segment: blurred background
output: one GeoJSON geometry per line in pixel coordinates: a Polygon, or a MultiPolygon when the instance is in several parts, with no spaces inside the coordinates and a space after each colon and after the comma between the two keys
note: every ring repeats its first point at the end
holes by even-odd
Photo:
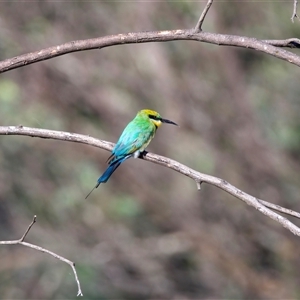
{"type": "MultiPolygon", "coordinates": [[[[55,252],[75,262],[85,299],[195,299],[216,298],[239,299],[300,299],[300,240],[278,224],[242,202],[215,187],[203,184],[200,192],[192,180],[168,169],[142,160],[129,160],[115,172],[110,181],[94,191],[88,200],[84,199],[106,167],[108,152],[85,145],[20,136],[0,136],[0,241],[20,238],[36,213],[37,221],[25,240],[55,252]]],[[[20,125],[79,133],[114,142],[139,109],[148,108],[156,110],[163,116],[178,123],[181,127],[163,126],[147,150],[174,159],[198,171],[223,178],[249,194],[300,212],[300,134],[299,69],[293,65],[255,51],[184,41],[125,45],[67,55],[0,74],[0,126],[20,125]]],[[[0,19],[0,60],[71,41],[127,32],[194,28],[206,2],[191,2],[155,1],[151,2],[53,1],[25,2],[1,2],[0,19]]],[[[71,268],[50,256],[21,246],[0,246],[0,294],[3,299],[75,299],[77,288],[71,268]]],[[[215,1],[204,23],[204,31],[250,36],[262,39],[284,39],[299,36],[300,22],[291,23],[293,2],[215,1]]],[[[300,220],[290,219],[300,227],[300,220]]]]}

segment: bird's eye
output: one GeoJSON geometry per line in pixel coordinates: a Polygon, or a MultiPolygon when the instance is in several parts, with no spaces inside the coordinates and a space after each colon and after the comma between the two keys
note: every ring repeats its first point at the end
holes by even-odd
{"type": "Polygon", "coordinates": [[[154,115],[149,115],[149,118],[155,120],[161,120],[161,118],[154,115]]]}

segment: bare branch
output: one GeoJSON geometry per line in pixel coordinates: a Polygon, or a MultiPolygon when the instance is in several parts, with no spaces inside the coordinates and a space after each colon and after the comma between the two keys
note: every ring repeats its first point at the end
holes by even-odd
{"type": "Polygon", "coordinates": [[[198,21],[196,26],[195,27],[195,31],[198,32],[202,31],[202,25],[207,14],[213,2],[213,0],[208,0],[208,1],[198,21]]]}
{"type": "Polygon", "coordinates": [[[291,20],[294,24],[294,20],[295,18],[299,19],[299,17],[297,13],[297,2],[299,1],[295,0],[294,0],[293,11],[291,19],[291,20]]]}
{"type": "Polygon", "coordinates": [[[300,228],[285,218],[278,214],[267,208],[266,204],[261,202],[262,201],[244,192],[222,179],[212,176],[198,172],[186,166],[168,158],[148,153],[145,157],[146,160],[159,164],[174,170],[191,178],[197,182],[202,181],[217,187],[225,191],[235,197],[241,200],[247,204],[255,208],[265,215],[278,222],[284,227],[291,231],[294,234],[300,236],[300,228]]]}
{"type": "MultiPolygon", "coordinates": [[[[143,159],[166,167],[185,175],[195,181],[199,190],[200,183],[205,182],[221,189],[249,205],[252,206],[265,215],[276,221],[286,228],[294,234],[300,237],[300,228],[285,218],[271,210],[272,209],[295,217],[300,218],[300,214],[291,210],[282,207],[256,198],[244,192],[222,179],[198,172],[178,162],[165,157],[150,153],[148,153],[144,156],[142,156],[143,159]]],[[[79,134],[58,131],[25,127],[21,126],[0,126],[0,135],[21,135],[35,137],[46,138],[65,141],[82,143],[101,148],[110,151],[113,149],[114,144],[112,143],[100,140],[87,136],[79,134]]]]}
{"type": "Polygon", "coordinates": [[[57,254],[39,246],[29,243],[23,241],[26,237],[28,233],[36,221],[36,215],[35,215],[31,223],[21,238],[17,240],[5,241],[0,241],[0,245],[14,245],[19,244],[36,250],[41,252],[46,253],[68,264],[69,264],[73,271],[77,285],[78,289],[77,296],[83,296],[83,293],[82,293],[80,284],[75,267],[75,263],[57,254]]]}
{"type": "MultiPolygon", "coordinates": [[[[251,49],[265,53],[289,62],[298,66],[300,66],[300,56],[293,53],[277,47],[279,41],[273,44],[272,41],[265,41],[247,37],[204,32],[195,32],[195,29],[178,29],[178,30],[143,32],[130,33],[107,36],[92,39],[73,41],[60,45],[25,54],[4,60],[0,62],[0,73],[15,69],[20,67],[67,54],[80,51],[96,49],[101,49],[110,46],[137,43],[162,42],[181,40],[190,40],[218,45],[234,46],[251,49]]],[[[282,43],[280,47],[292,47],[299,46],[298,39],[293,39],[293,43],[286,41],[282,43]]]]}

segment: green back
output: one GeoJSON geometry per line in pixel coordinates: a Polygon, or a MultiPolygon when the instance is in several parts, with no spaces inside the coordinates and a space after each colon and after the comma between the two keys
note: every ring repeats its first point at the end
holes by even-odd
{"type": "Polygon", "coordinates": [[[144,151],[154,136],[156,131],[156,126],[152,123],[147,115],[142,114],[138,114],[126,127],[122,133],[115,147],[112,152],[113,155],[117,157],[124,156],[129,155],[127,154],[132,154],[138,150],[144,151]]]}

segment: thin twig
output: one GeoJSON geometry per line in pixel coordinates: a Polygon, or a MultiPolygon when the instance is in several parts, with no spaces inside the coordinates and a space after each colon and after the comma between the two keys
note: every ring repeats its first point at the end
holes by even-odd
{"type": "Polygon", "coordinates": [[[213,2],[213,0],[208,0],[208,1],[198,21],[195,27],[195,31],[198,32],[202,31],[202,25],[207,14],[213,2]]]}
{"type": "Polygon", "coordinates": [[[258,199],[259,202],[267,207],[282,213],[295,217],[300,219],[300,213],[294,211],[286,208],[284,208],[278,205],[258,199]]]}
{"type": "Polygon", "coordinates": [[[23,242],[28,233],[36,221],[36,216],[35,214],[31,223],[28,227],[27,229],[19,241],[22,242],[23,242]]]}
{"type": "Polygon", "coordinates": [[[299,1],[295,0],[294,0],[293,9],[292,18],[291,16],[291,20],[294,24],[294,20],[295,18],[299,19],[299,17],[297,13],[297,2],[299,1]]]}
{"type": "MultiPolygon", "coordinates": [[[[68,264],[72,268],[78,288],[77,296],[83,296],[83,293],[82,293],[80,284],[75,267],[75,263],[53,252],[41,247],[30,243],[24,242],[21,242],[17,243],[34,249],[38,251],[46,253],[58,259],[59,260],[64,262],[68,264]]],[[[2,243],[1,241],[0,244],[2,243]]]]}
{"type": "Polygon", "coordinates": [[[79,281],[75,267],[75,263],[53,252],[39,246],[30,243],[24,242],[24,240],[30,230],[36,221],[36,216],[35,214],[31,223],[21,238],[17,240],[5,241],[0,241],[0,245],[14,245],[19,244],[36,250],[41,252],[46,253],[68,264],[69,264],[73,271],[77,285],[78,289],[77,296],[83,296],[83,294],[81,290],[80,281],[79,281]]]}
{"type": "Polygon", "coordinates": [[[262,42],[264,42],[270,45],[272,45],[278,47],[298,48],[300,48],[300,39],[296,38],[288,38],[290,39],[280,40],[262,40],[262,42]]]}
{"type": "MultiPolygon", "coordinates": [[[[300,228],[285,218],[273,211],[274,210],[300,219],[300,214],[294,211],[282,207],[256,198],[244,192],[222,179],[216,177],[201,173],[186,166],[178,162],[165,157],[150,153],[148,153],[141,158],[146,160],[166,167],[176,171],[194,180],[199,188],[200,183],[204,182],[210,184],[219,188],[258,210],[265,215],[276,221],[286,228],[294,234],[300,236],[300,228]]],[[[58,131],[18,126],[0,126],[0,135],[19,135],[43,138],[46,138],[58,140],[81,143],[97,147],[110,151],[113,149],[114,144],[109,142],[100,140],[87,136],[79,134],[58,131]]]]}

